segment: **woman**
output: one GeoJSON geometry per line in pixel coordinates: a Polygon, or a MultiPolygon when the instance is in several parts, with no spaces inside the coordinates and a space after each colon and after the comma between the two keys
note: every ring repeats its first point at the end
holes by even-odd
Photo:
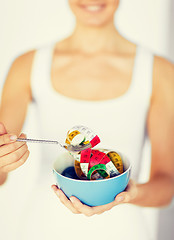
{"type": "MultiPolygon", "coordinates": [[[[101,1],[91,0],[69,0],[69,4],[76,18],[76,24],[73,34],[66,39],[50,46],[26,53],[15,60],[10,70],[5,83],[2,96],[2,102],[0,112],[0,146],[0,182],[4,183],[9,172],[21,166],[28,159],[29,153],[26,143],[16,142],[17,136],[25,137],[20,134],[27,110],[28,105],[32,100],[36,103],[41,134],[43,138],[57,139],[57,135],[64,136],[68,128],[79,123],[88,126],[97,132],[106,147],[119,149],[131,158],[132,166],[132,177],[134,181],[130,181],[127,191],[117,195],[114,202],[103,206],[91,207],[84,205],[74,196],[68,199],[56,185],[51,186],[62,203],[72,212],[78,214],[82,213],[87,216],[97,215],[109,210],[109,215],[103,213],[92,225],[92,220],[88,221],[81,218],[73,217],[71,223],[70,237],[75,236],[75,228],[79,223],[82,229],[86,230],[86,224],[90,224],[91,234],[95,234],[95,229],[100,227],[102,233],[97,233],[100,238],[106,237],[102,230],[102,224],[107,218],[111,221],[110,215],[118,216],[116,222],[109,222],[108,226],[112,231],[108,231],[105,224],[107,235],[111,237],[116,235],[120,239],[144,239],[148,238],[138,206],[147,207],[160,207],[170,204],[174,193],[174,164],[173,160],[174,150],[174,97],[173,93],[174,85],[174,66],[164,59],[153,55],[147,50],[130,42],[119,34],[114,25],[114,16],[119,4],[119,0],[105,0],[101,1]],[[152,157],[149,182],[142,184],[136,183],[140,168],[142,147],[146,128],[152,145],[152,157]],[[118,228],[113,235],[114,226],[118,228]],[[120,206],[113,209],[116,204],[120,206]],[[121,203],[132,203],[130,205],[121,203]],[[130,221],[133,217],[134,223],[130,221]]],[[[38,197],[42,188],[43,198],[47,196],[48,189],[42,187],[43,182],[47,184],[51,164],[48,158],[55,159],[57,155],[57,149],[50,146],[43,149],[43,157],[39,173],[34,202],[38,197]]],[[[64,215],[66,211],[59,206],[58,215],[64,215]]],[[[68,224],[71,215],[69,215],[64,224],[68,224]]],[[[40,220],[42,211],[37,212],[40,220]]],[[[41,201],[36,207],[42,206],[41,201]]],[[[55,205],[52,211],[57,211],[55,205]]],[[[83,232],[83,239],[87,236],[83,232]]],[[[62,229],[63,223],[59,222],[62,229]]],[[[57,231],[60,233],[60,226],[57,231]]],[[[68,233],[65,227],[64,232],[68,233]]]]}

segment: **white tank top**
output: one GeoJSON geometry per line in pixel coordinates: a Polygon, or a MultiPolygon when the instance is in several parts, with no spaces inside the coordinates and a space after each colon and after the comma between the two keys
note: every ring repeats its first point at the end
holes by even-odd
{"type": "MultiPolygon", "coordinates": [[[[51,83],[50,73],[52,61],[53,51],[55,44],[37,50],[34,59],[31,78],[33,100],[37,109],[37,119],[41,138],[54,140],[58,139],[64,142],[68,130],[75,125],[84,125],[89,127],[97,133],[101,140],[100,147],[108,148],[118,150],[129,157],[132,165],[132,169],[131,178],[137,180],[140,169],[142,149],[144,142],[146,127],[146,120],[149,107],[152,90],[153,55],[147,50],[142,47],[138,46],[136,52],[132,80],[128,90],[121,96],[111,100],[91,101],[73,99],[63,95],[54,90],[51,83]]],[[[50,185],[54,183],[51,169],[54,161],[62,150],[56,145],[42,145],[41,154],[40,165],[38,173],[38,178],[25,212],[22,225],[23,232],[20,231],[21,237],[17,239],[40,239],[44,240],[67,239],[76,239],[80,238],[84,240],[91,238],[105,240],[103,239],[140,240],[149,240],[150,238],[147,231],[147,227],[140,208],[129,204],[122,204],[103,214],[88,218],[82,215],[74,215],[62,205],[50,189],[50,185]]]]}
{"type": "MultiPolygon", "coordinates": [[[[138,46],[136,52],[134,64],[132,80],[128,90],[121,96],[114,99],[98,101],[92,101],[73,99],[63,95],[58,92],[53,88],[50,75],[54,46],[54,45],[39,49],[35,56],[31,79],[33,99],[35,101],[37,109],[37,117],[42,138],[51,139],[58,139],[63,142],[65,141],[66,134],[69,129],[75,125],[84,125],[89,127],[97,133],[101,140],[99,147],[112,148],[124,153],[129,157],[132,164],[132,178],[137,179],[140,169],[142,149],[143,147],[146,128],[146,121],[152,90],[152,80],[153,58],[152,54],[144,48],[138,46]]],[[[58,146],[42,145],[43,157],[41,166],[43,167],[42,171],[45,171],[44,178],[49,172],[53,162],[57,156],[60,150],[58,146]]]]}

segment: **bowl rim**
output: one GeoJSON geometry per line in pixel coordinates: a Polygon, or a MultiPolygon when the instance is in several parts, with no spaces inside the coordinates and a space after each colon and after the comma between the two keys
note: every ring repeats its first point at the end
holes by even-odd
{"type": "MultiPolygon", "coordinates": [[[[102,179],[95,181],[97,180],[89,180],[77,179],[69,178],[65,176],[64,176],[57,171],[54,166],[56,161],[58,160],[56,159],[53,164],[53,168],[52,168],[55,173],[59,175],[60,175],[60,177],[64,178],[70,181],[80,182],[87,183],[94,183],[107,181],[111,181],[116,178],[118,178],[124,175],[132,169],[132,166],[130,162],[129,158],[127,158],[127,156],[123,154],[126,158],[127,162],[128,160],[129,165],[128,169],[122,173],[114,177],[106,179],[102,179]]],[[[121,156],[122,152],[121,154],[118,150],[117,153],[119,153],[121,156]]],[[[110,150],[112,149],[107,149],[110,150]]],[[[100,149],[102,149],[101,147],[100,149]]]]}

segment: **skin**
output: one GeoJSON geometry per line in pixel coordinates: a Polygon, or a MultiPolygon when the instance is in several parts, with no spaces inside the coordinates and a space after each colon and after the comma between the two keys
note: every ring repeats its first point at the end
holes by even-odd
{"type": "MultiPolygon", "coordinates": [[[[102,10],[98,12],[90,12],[86,10],[85,6],[100,3],[101,1],[91,0],[69,0],[70,6],[76,18],[76,26],[72,35],[66,39],[56,44],[52,60],[51,83],[55,90],[64,95],[73,98],[87,100],[104,100],[118,97],[124,94],[128,89],[131,82],[136,45],[123,38],[115,28],[113,19],[119,3],[117,0],[103,0],[102,3],[102,10]],[[104,92],[107,86],[108,91],[104,92]]],[[[153,89],[147,121],[147,128],[151,143],[152,149],[151,171],[149,181],[143,184],[138,184],[131,179],[126,190],[116,196],[115,201],[104,206],[90,207],[83,204],[74,196],[67,198],[63,192],[54,185],[52,187],[59,199],[68,209],[74,213],[89,216],[102,213],[109,210],[118,204],[129,203],[146,207],[161,207],[170,204],[174,194],[174,161],[173,161],[174,149],[174,65],[161,57],[155,56],[153,74],[153,89]],[[164,158],[165,160],[165,169],[164,166],[164,158]]],[[[29,154],[27,148],[22,150],[22,146],[18,143],[14,141],[10,143],[9,134],[19,136],[25,119],[28,105],[32,99],[30,80],[30,74],[35,50],[21,56],[15,60],[9,72],[4,86],[0,111],[0,121],[4,124],[0,124],[0,183],[3,184],[7,177],[8,173],[23,164],[27,159],[29,154]]]]}

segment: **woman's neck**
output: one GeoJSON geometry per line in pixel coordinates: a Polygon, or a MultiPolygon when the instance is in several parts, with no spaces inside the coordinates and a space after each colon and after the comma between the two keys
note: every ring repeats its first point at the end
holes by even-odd
{"type": "Polygon", "coordinates": [[[127,40],[122,37],[115,28],[114,23],[111,23],[104,26],[99,27],[95,27],[85,26],[79,23],[78,22],[73,33],[69,38],[68,41],[69,47],[73,50],[89,54],[91,54],[99,52],[105,52],[105,51],[109,52],[118,51],[123,43],[123,42],[127,40]]]}

